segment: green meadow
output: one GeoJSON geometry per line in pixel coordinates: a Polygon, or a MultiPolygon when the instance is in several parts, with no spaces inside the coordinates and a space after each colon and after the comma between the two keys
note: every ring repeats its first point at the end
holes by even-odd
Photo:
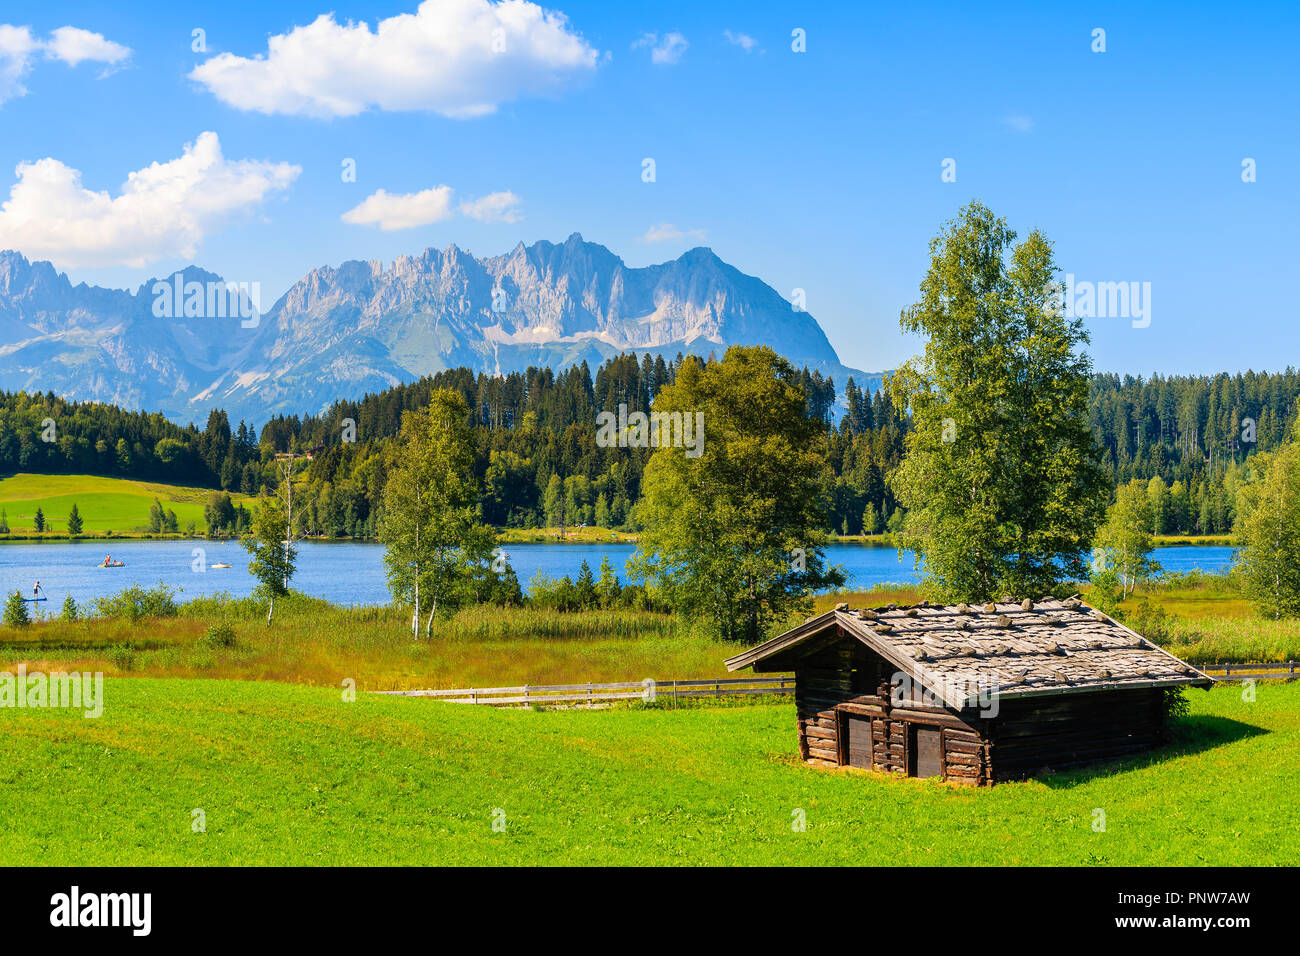
{"type": "Polygon", "coordinates": [[[616,864],[854,864],[1296,865],[1300,858],[1293,822],[1300,816],[1300,686],[1261,685],[1252,704],[1235,685],[1194,692],[1174,744],[1140,758],[979,790],[858,771],[810,769],[797,760],[793,708],[789,703],[681,708],[647,705],[600,711],[505,710],[363,694],[347,703],[341,690],[249,682],[176,679],[108,679],[103,717],[90,719],[68,710],[0,710],[0,864],[616,864]]]}
{"type": "MultiPolygon", "coordinates": [[[[4,507],[12,537],[51,537],[67,536],[67,516],[75,502],[82,518],[84,536],[97,536],[112,532],[114,536],[132,536],[147,532],[151,504],[156,497],[164,509],[175,511],[180,529],[192,521],[199,532],[205,530],[204,507],[214,490],[87,475],[39,475],[22,473],[0,479],[0,507],[4,507]],[[38,507],[46,518],[46,534],[38,536],[34,529],[33,518],[38,507]]],[[[247,502],[247,496],[231,495],[236,503],[247,502]]]]}

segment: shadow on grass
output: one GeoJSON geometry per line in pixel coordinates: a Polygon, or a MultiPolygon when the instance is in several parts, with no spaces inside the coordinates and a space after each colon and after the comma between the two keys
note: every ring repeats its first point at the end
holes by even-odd
{"type": "Polygon", "coordinates": [[[1174,758],[1200,753],[1228,744],[1269,733],[1270,731],[1226,717],[1207,715],[1198,715],[1180,719],[1174,723],[1170,741],[1159,748],[1125,757],[1057,771],[1047,769],[1028,778],[1038,781],[1054,789],[1067,789],[1088,783],[1096,779],[1159,765],[1174,758]]]}

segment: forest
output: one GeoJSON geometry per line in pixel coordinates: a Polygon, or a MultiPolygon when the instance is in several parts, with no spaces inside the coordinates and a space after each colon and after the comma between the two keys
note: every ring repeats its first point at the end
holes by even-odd
{"type": "MultiPolygon", "coordinates": [[[[498,377],[455,368],[354,401],[338,401],[318,415],[274,417],[261,426],[241,421],[233,427],[224,411],[211,411],[204,427],[178,425],[159,414],[128,411],[108,404],[72,402],[49,393],[0,393],[0,473],[32,472],[118,476],[252,494],[275,489],[281,479],[276,453],[303,456],[295,464],[296,530],[303,535],[372,538],[403,412],[423,408],[432,390],[449,387],[463,395],[471,411],[483,520],[501,528],[593,526],[637,530],[631,506],[640,498],[642,472],[653,448],[599,448],[594,424],[597,413],[626,404],[630,411],[648,410],[661,388],[674,380],[682,361],[622,355],[603,363],[593,375],[585,363],[559,372],[537,368],[498,377]]],[[[1088,414],[1111,487],[1138,479],[1149,484],[1155,533],[1231,533],[1250,454],[1277,448],[1300,393],[1300,373],[1289,367],[1284,372],[1142,377],[1094,374],[1088,414]]],[[[895,529],[902,516],[885,479],[901,460],[909,422],[898,414],[887,391],[866,395],[850,378],[841,392],[831,379],[805,369],[798,374],[810,417],[823,427],[826,530],[842,534],[869,534],[895,529]]],[[[209,509],[210,532],[237,531],[242,512],[219,494],[209,509]]]]}

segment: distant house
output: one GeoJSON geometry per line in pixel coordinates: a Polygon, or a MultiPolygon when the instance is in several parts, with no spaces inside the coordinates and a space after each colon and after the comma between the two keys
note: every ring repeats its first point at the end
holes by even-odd
{"type": "Polygon", "coordinates": [[[925,604],[850,610],[846,603],[726,662],[728,669],[795,673],[799,753],[811,765],[858,767],[917,777],[938,777],[958,783],[983,785],[1138,752],[1158,745],[1164,737],[1167,689],[1211,686],[1213,679],[1076,598],[1017,602],[1010,598],[982,606],[925,604]]]}

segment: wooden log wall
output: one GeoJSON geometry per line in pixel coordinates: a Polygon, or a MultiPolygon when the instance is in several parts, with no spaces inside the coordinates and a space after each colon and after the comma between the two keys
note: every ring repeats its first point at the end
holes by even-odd
{"type": "Polygon", "coordinates": [[[999,715],[990,728],[994,781],[1020,779],[1046,770],[1072,767],[1148,750],[1162,743],[1164,728],[1161,690],[1144,688],[1001,701],[999,715]]]}
{"type": "Polygon", "coordinates": [[[811,763],[824,766],[839,766],[840,760],[837,706],[853,696],[851,685],[852,648],[843,640],[801,658],[796,669],[796,709],[801,757],[811,763]]]}
{"type": "Polygon", "coordinates": [[[902,708],[892,706],[890,682],[894,667],[848,636],[803,656],[795,665],[797,722],[801,757],[812,765],[837,766],[849,763],[849,741],[840,737],[849,717],[870,720],[870,767],[878,772],[907,775],[910,725],[941,729],[942,778],[959,784],[982,785],[991,782],[989,749],[982,722],[967,719],[948,709],[911,703],[902,708]]]}

